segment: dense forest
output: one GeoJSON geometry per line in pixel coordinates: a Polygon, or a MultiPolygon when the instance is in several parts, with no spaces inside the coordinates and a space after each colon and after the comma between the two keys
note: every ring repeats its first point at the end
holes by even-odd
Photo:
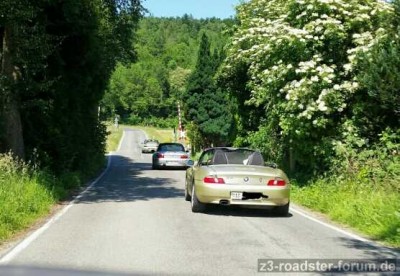
{"type": "Polygon", "coordinates": [[[173,127],[177,125],[177,102],[182,101],[186,90],[187,82],[197,62],[197,53],[202,36],[206,35],[210,43],[210,51],[219,56],[230,35],[225,31],[230,29],[235,22],[230,19],[223,20],[214,18],[206,19],[195,19],[189,15],[175,18],[165,18],[145,17],[140,22],[134,47],[137,53],[137,61],[130,63],[119,63],[111,78],[107,91],[101,105],[101,114],[104,119],[119,116],[127,123],[134,124],[153,124],[151,125],[173,127]]]}
{"type": "Polygon", "coordinates": [[[102,158],[105,130],[100,121],[120,117],[128,124],[148,124],[163,127],[177,127],[177,104],[181,102],[184,118],[184,124],[195,150],[212,145],[233,145],[259,148],[267,158],[294,172],[299,171],[310,174],[326,171],[350,152],[390,144],[397,145],[399,120],[399,84],[397,72],[398,28],[397,0],[393,5],[370,0],[364,6],[357,2],[347,5],[327,3],[309,4],[290,1],[284,5],[277,1],[251,1],[238,6],[237,19],[195,19],[189,15],[173,18],[140,17],[143,10],[139,1],[89,1],[78,7],[71,2],[38,1],[34,4],[22,0],[15,2],[3,1],[0,7],[4,14],[0,23],[2,72],[1,148],[4,153],[10,149],[19,157],[37,161],[57,172],[75,170],[102,158]]]}
{"type": "Polygon", "coordinates": [[[98,117],[98,106],[108,84],[108,80],[117,62],[131,62],[137,57],[132,45],[133,34],[143,10],[139,0],[122,0],[46,1],[13,0],[0,2],[0,58],[1,62],[0,83],[0,114],[1,138],[0,147],[2,152],[11,151],[21,159],[32,160],[39,166],[47,168],[58,174],[69,171],[78,171],[84,174],[92,174],[100,168],[104,162],[104,152],[105,130],[98,117]]]}

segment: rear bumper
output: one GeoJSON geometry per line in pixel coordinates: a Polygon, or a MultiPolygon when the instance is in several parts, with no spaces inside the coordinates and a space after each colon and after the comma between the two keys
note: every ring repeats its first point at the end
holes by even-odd
{"type": "Polygon", "coordinates": [[[189,160],[155,160],[154,163],[155,166],[160,167],[188,167],[187,162],[189,160]]]}
{"type": "Polygon", "coordinates": [[[214,184],[206,185],[208,184],[202,184],[200,185],[196,185],[196,195],[200,202],[204,203],[213,204],[220,204],[220,200],[227,200],[230,205],[245,205],[252,206],[256,205],[263,206],[280,206],[288,204],[290,200],[290,185],[283,187],[266,187],[252,186],[236,185],[214,184]],[[254,199],[240,200],[231,199],[231,192],[259,193],[261,193],[262,197],[258,199],[254,199]]]}
{"type": "Polygon", "coordinates": [[[153,153],[158,149],[150,148],[143,148],[142,151],[142,153],[153,153]]]}

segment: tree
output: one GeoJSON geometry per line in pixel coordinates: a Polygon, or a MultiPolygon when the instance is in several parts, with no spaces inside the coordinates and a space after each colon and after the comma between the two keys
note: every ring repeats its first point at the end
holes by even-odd
{"type": "MultiPolygon", "coordinates": [[[[156,122],[168,122],[168,127],[177,127],[173,124],[177,115],[176,101],[181,101],[187,87],[188,78],[196,65],[198,48],[202,32],[212,36],[211,42],[218,51],[228,38],[222,31],[231,20],[197,20],[187,15],[182,18],[161,18],[147,17],[142,19],[137,34],[135,46],[138,56],[137,62],[133,65],[129,64],[119,64],[114,72],[102,103],[102,116],[107,117],[113,116],[114,109],[125,119],[135,123],[149,124],[156,122]]],[[[217,51],[218,55],[214,55],[218,61],[222,55],[217,51]]]]}
{"type": "Polygon", "coordinates": [[[254,146],[262,147],[266,156],[288,166],[289,160],[296,161],[302,170],[324,169],[328,162],[325,158],[330,156],[334,150],[333,141],[341,140],[347,122],[353,118],[352,102],[357,101],[356,94],[363,93],[355,69],[361,53],[369,52],[376,43],[382,39],[388,22],[392,16],[391,4],[376,0],[350,2],[309,0],[273,1],[254,0],[243,4],[238,9],[238,18],[240,22],[229,46],[227,57],[220,71],[219,78],[239,101],[245,99],[247,105],[263,111],[257,122],[259,126],[258,130],[248,133],[245,142],[254,146]],[[242,79],[247,80],[245,85],[238,83],[242,79]],[[239,75],[247,76],[239,79],[239,75]]]}
{"type": "Polygon", "coordinates": [[[30,1],[20,0],[16,1],[2,1],[0,4],[0,59],[1,63],[0,80],[0,87],[2,87],[0,94],[1,103],[1,109],[0,111],[2,124],[1,126],[2,132],[1,138],[4,143],[2,150],[4,151],[11,150],[14,154],[20,158],[24,158],[25,154],[25,149],[21,116],[21,96],[27,89],[25,87],[31,84],[36,74],[40,74],[43,70],[40,65],[50,53],[48,39],[44,31],[45,26],[42,16],[44,1],[38,1],[34,5],[30,1]]]}
{"type": "MultiPolygon", "coordinates": [[[[184,113],[187,120],[193,124],[192,130],[198,130],[203,141],[202,145],[197,146],[222,145],[229,142],[229,138],[233,125],[233,120],[229,108],[229,103],[224,92],[217,87],[213,78],[216,72],[218,60],[215,60],[216,56],[211,56],[210,44],[207,35],[203,34],[201,38],[196,66],[188,81],[188,87],[184,99],[184,113]]],[[[199,136],[195,134],[190,134],[193,136],[199,136]]]]}
{"type": "Polygon", "coordinates": [[[22,158],[26,153],[29,158],[33,152],[38,154],[43,165],[59,173],[70,171],[78,171],[85,174],[93,172],[103,165],[105,131],[98,118],[98,104],[103,95],[112,71],[117,62],[132,62],[136,56],[132,45],[133,33],[140,17],[142,8],[138,0],[83,0],[78,3],[72,0],[60,1],[45,0],[31,1],[22,0],[12,1],[5,0],[0,2],[0,27],[2,70],[0,75],[2,108],[1,117],[3,151],[11,150],[22,158]]]}
{"type": "Polygon", "coordinates": [[[355,70],[360,87],[360,91],[355,96],[353,111],[355,123],[359,128],[363,137],[367,137],[369,141],[377,141],[380,133],[388,128],[395,130],[400,128],[400,74],[398,68],[400,68],[400,0],[393,1],[394,15],[385,28],[385,33],[380,36],[378,40],[373,41],[369,51],[364,51],[359,53],[356,60],[355,70]]]}
{"type": "Polygon", "coordinates": [[[169,72],[169,83],[171,84],[171,88],[175,99],[181,101],[182,99],[183,94],[185,91],[188,78],[191,74],[191,70],[190,69],[186,69],[179,67],[178,67],[173,70],[169,72]]]}

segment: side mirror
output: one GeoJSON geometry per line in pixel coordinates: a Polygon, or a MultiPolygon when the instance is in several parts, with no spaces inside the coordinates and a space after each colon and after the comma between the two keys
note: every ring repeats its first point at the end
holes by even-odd
{"type": "Polygon", "coordinates": [[[195,162],[194,161],[190,159],[190,160],[187,161],[187,166],[190,166],[191,167],[195,165],[195,162]]]}

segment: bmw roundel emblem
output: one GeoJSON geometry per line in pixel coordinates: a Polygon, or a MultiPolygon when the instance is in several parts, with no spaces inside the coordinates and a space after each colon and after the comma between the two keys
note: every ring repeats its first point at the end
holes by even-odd
{"type": "Polygon", "coordinates": [[[248,182],[249,181],[249,177],[245,177],[244,180],[246,182],[248,182]]]}

